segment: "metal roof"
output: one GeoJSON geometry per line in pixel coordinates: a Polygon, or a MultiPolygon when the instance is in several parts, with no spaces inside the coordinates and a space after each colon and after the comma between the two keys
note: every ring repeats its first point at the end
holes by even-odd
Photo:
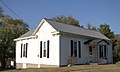
{"type": "Polygon", "coordinates": [[[31,30],[26,33],[20,36],[19,38],[27,37],[31,36],[34,31],[35,30],[31,30]]]}
{"type": "Polygon", "coordinates": [[[86,36],[97,38],[102,39],[109,40],[111,40],[99,32],[97,31],[90,30],[83,28],[78,27],[67,24],[62,23],[49,20],[50,19],[45,19],[50,25],[58,31],[70,33],[75,34],[86,36]]]}
{"type": "MultiPolygon", "coordinates": [[[[49,20],[50,19],[44,19],[40,22],[44,21],[48,22],[52,27],[58,31],[63,32],[74,34],[85,36],[96,38],[100,39],[111,40],[99,32],[97,31],[90,30],[83,28],[78,27],[67,24],[62,23],[49,20]]],[[[32,36],[33,33],[36,33],[42,24],[41,22],[39,26],[38,24],[39,28],[38,26],[35,30],[31,30],[19,37],[20,38],[31,36],[32,36]]]]}

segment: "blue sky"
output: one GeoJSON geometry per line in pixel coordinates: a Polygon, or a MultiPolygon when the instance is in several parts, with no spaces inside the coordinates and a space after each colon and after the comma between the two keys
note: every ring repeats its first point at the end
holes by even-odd
{"type": "MultiPolygon", "coordinates": [[[[63,15],[67,16],[70,15],[74,17],[75,19],[79,20],[80,24],[86,26],[87,26],[88,23],[90,23],[94,26],[99,27],[100,24],[105,23],[109,24],[111,29],[117,34],[120,34],[120,0],[4,0],[5,3],[18,15],[26,22],[28,23],[31,29],[33,29],[38,25],[42,18],[50,18],[59,15],[63,15]]],[[[18,18],[10,11],[0,2],[0,6],[2,6],[4,11],[12,17],[14,18],[18,18]]]]}

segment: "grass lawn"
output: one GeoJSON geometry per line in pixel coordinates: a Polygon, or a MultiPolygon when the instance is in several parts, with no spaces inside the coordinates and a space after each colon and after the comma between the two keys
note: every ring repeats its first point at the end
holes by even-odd
{"type": "Polygon", "coordinates": [[[1,71],[4,72],[120,72],[120,65],[113,64],[109,64],[107,65],[77,65],[69,67],[65,67],[55,68],[47,68],[33,69],[27,69],[15,70],[11,70],[1,71]]]}

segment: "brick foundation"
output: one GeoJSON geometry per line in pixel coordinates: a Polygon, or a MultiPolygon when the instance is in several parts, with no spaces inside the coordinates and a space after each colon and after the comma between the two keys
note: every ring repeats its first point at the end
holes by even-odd
{"type": "Polygon", "coordinates": [[[26,68],[38,68],[38,64],[28,64],[30,63],[26,64],[26,68]]]}

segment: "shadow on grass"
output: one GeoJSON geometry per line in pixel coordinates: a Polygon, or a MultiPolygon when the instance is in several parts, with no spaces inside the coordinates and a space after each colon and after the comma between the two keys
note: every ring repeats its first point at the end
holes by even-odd
{"type": "Polygon", "coordinates": [[[0,71],[5,71],[10,70],[14,70],[16,68],[6,68],[0,67],[0,71]]]}

